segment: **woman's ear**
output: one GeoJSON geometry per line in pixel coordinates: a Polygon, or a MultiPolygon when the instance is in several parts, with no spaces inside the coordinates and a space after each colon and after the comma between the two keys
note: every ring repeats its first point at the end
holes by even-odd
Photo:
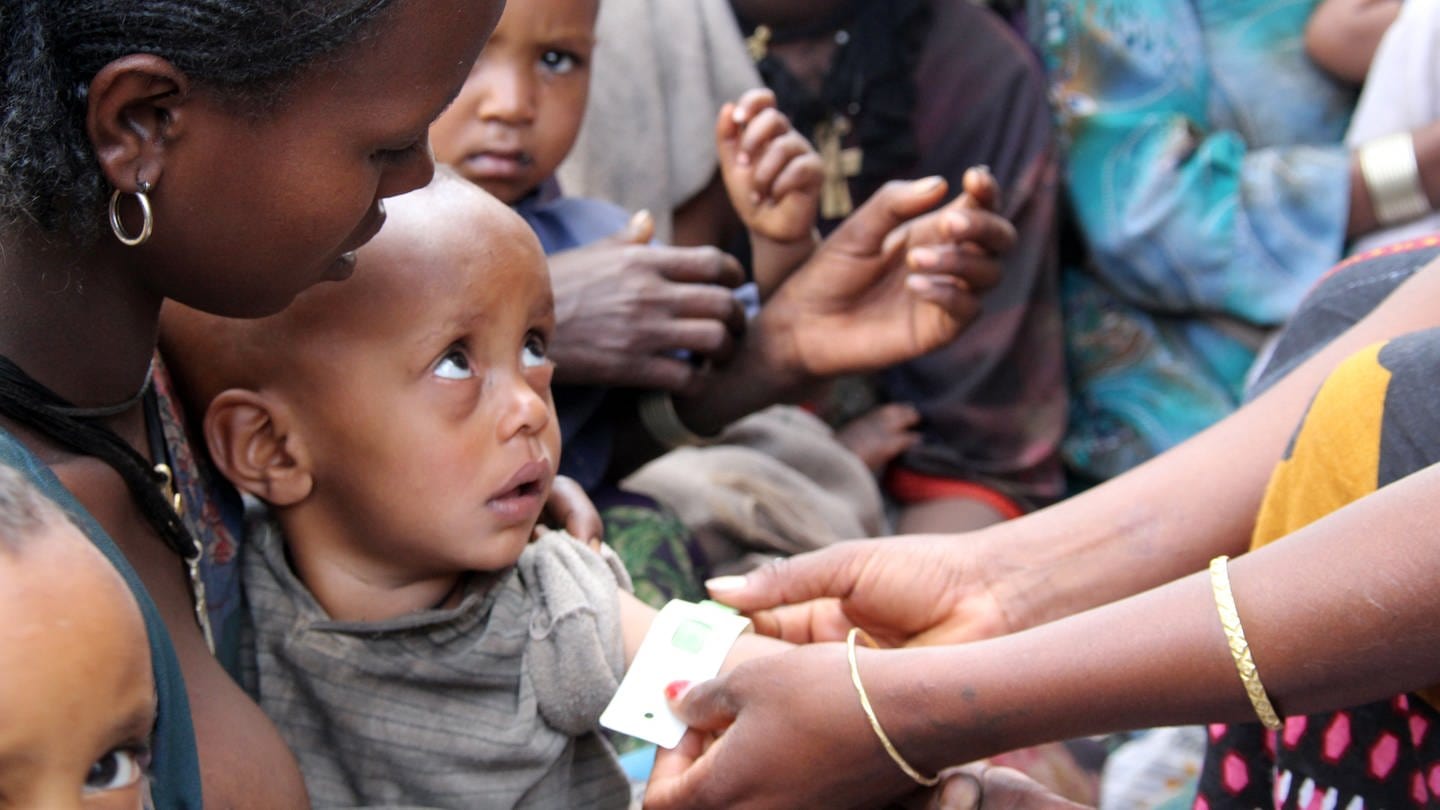
{"type": "Polygon", "coordinates": [[[189,96],[190,82],[183,72],[162,57],[146,54],[132,54],[105,65],[90,82],[87,98],[87,132],[104,175],[112,187],[133,193],[141,180],[157,186],[163,170],[165,141],[177,133],[183,121],[182,108],[189,96]]]}
{"type": "Polygon", "coordinates": [[[227,389],[213,399],[206,412],[204,423],[204,434],[212,460],[221,473],[241,491],[254,495],[274,507],[293,506],[304,500],[313,489],[313,480],[300,437],[289,425],[288,411],[271,397],[249,390],[227,389]]]}

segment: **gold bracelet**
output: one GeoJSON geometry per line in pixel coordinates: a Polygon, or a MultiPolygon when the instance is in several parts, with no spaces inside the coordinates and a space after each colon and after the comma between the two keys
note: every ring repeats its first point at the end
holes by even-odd
{"type": "Polygon", "coordinates": [[[1239,618],[1228,575],[1228,556],[1222,555],[1211,560],[1209,570],[1217,610],[1237,671],[1259,721],[1268,729],[1277,731],[1283,728],[1283,722],[1278,716],[1262,684],[1239,618]]]}
{"type": "Polygon", "coordinates": [[[863,634],[867,645],[872,648],[876,646],[872,638],[858,627],[852,627],[847,636],[847,651],[852,681],[858,694],[862,709],[867,717],[874,732],[886,752],[907,776],[922,786],[931,787],[939,783],[939,777],[926,777],[905,760],[880,725],[859,675],[856,653],[856,638],[863,634]]]}
{"type": "Polygon", "coordinates": [[[1377,221],[1384,226],[1391,226],[1418,218],[1431,210],[1431,205],[1422,185],[1412,134],[1408,132],[1401,132],[1374,139],[1360,146],[1357,153],[1361,175],[1370,198],[1377,221]]]}

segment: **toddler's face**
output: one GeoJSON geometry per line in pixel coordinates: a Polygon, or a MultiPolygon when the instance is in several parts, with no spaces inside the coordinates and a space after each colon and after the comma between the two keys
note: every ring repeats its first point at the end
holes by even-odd
{"type": "Polygon", "coordinates": [[[136,603],[116,571],[74,526],[56,519],[18,553],[0,552],[0,706],[0,807],[102,810],[143,807],[151,735],[156,716],[155,691],[144,627],[136,603]]]}
{"type": "Polygon", "coordinates": [[[462,175],[511,205],[552,176],[573,145],[583,119],[588,91],[598,0],[531,0],[508,3],[494,34],[475,65],[458,98],[431,127],[431,143],[437,160],[455,167],[462,175]]]}
{"type": "Polygon", "coordinates": [[[544,257],[532,232],[516,214],[462,181],[452,180],[395,201],[385,230],[360,253],[354,279],[301,297],[298,318],[312,312],[341,321],[305,349],[315,360],[294,404],[297,432],[315,484],[309,506],[347,546],[337,564],[397,587],[476,570],[497,570],[513,564],[525,547],[548,494],[559,461],[560,437],[549,386],[553,371],[546,347],[554,328],[554,309],[544,257]]]}

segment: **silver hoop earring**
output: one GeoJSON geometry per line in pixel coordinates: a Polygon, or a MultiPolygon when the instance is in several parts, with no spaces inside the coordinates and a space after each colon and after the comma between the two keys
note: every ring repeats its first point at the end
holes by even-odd
{"type": "Polygon", "coordinates": [[[110,225],[115,236],[123,245],[134,247],[144,243],[152,236],[153,226],[153,214],[148,194],[152,187],[150,183],[142,180],[138,182],[137,190],[133,194],[140,207],[142,215],[142,226],[139,234],[133,237],[126,233],[119,216],[119,203],[122,193],[120,189],[115,189],[110,198],[108,212],[110,225]]]}

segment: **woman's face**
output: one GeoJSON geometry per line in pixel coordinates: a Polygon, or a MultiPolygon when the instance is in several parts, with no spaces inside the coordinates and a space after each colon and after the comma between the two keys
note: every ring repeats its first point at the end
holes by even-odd
{"type": "Polygon", "coordinates": [[[163,166],[150,197],[154,208],[154,237],[135,254],[137,269],[155,293],[216,314],[248,318],[280,311],[301,291],[320,281],[344,279],[353,268],[352,252],[376,233],[384,219],[382,199],[426,185],[434,171],[427,138],[428,125],[457,93],[502,10],[503,0],[398,0],[368,40],[347,47],[336,59],[309,69],[289,89],[276,111],[249,118],[203,87],[194,88],[165,143],[163,166]]]}

